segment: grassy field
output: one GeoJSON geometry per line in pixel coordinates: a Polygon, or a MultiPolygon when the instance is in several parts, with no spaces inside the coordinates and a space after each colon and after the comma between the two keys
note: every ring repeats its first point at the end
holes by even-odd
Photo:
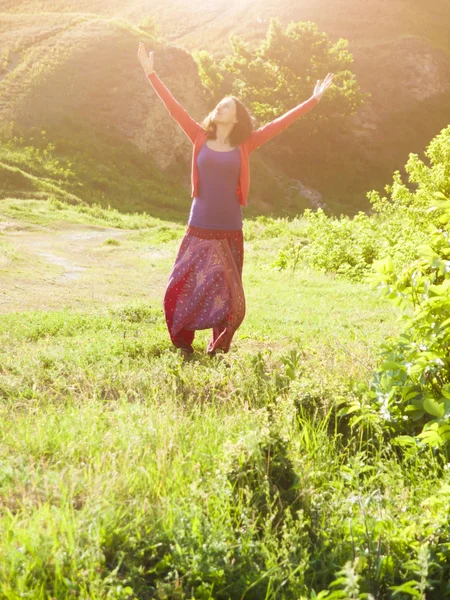
{"type": "MultiPolygon", "coordinates": [[[[410,448],[406,454],[397,451],[376,427],[351,429],[338,411],[369,383],[381,342],[398,332],[397,310],[366,284],[346,282],[302,266],[281,272],[272,266],[290,225],[287,220],[245,219],[245,255],[243,277],[248,312],[228,355],[211,359],[203,354],[210,331],[197,332],[194,360],[186,363],[173,351],[165,325],[161,299],[185,225],[151,217],[53,201],[4,198],[0,207],[0,598],[32,598],[181,598],[314,599],[344,570],[339,589],[342,598],[392,598],[390,587],[416,578],[427,599],[449,598],[444,572],[432,570],[433,552],[449,556],[442,539],[448,538],[449,471],[435,454],[410,448]]],[[[394,600],[411,597],[400,592],[394,600]]]]}

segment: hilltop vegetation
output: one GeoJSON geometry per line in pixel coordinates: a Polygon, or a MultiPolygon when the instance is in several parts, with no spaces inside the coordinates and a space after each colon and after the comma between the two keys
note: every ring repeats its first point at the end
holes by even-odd
{"type": "MultiPolygon", "coordinates": [[[[416,1],[366,3],[363,11],[359,2],[334,2],[330,9],[330,0],[294,3],[261,1],[254,10],[245,2],[232,7],[217,3],[207,6],[152,3],[150,7],[140,4],[65,3],[64,11],[54,3],[46,1],[6,3],[0,17],[0,108],[3,124],[15,122],[15,137],[28,137],[31,129],[47,131],[49,141],[62,151],[58,133],[63,131],[65,141],[75,139],[82,130],[88,148],[93,145],[123,147],[123,157],[137,155],[158,170],[170,189],[174,180],[180,183],[177,193],[189,200],[190,147],[154,96],[135,57],[138,40],[161,51],[160,73],[175,94],[199,121],[207,112],[198,71],[200,67],[192,58],[205,49],[218,62],[232,53],[230,35],[237,36],[254,51],[266,37],[271,17],[278,17],[284,28],[292,21],[313,24],[336,45],[348,40],[348,53],[353,61],[349,69],[362,94],[371,96],[350,116],[334,103],[323,103],[310,122],[322,124],[320,129],[305,137],[307,121],[297,126],[295,152],[288,132],[254,158],[249,216],[266,214],[294,216],[305,208],[316,208],[309,198],[318,198],[330,213],[351,215],[370,208],[366,195],[369,190],[382,188],[393,169],[402,170],[409,152],[420,152],[427,142],[450,122],[450,52],[445,27],[449,17],[447,3],[436,0],[426,6],[416,1]],[[280,207],[279,197],[291,197],[280,207]],[[178,53],[169,44],[179,45],[178,53]],[[201,30],[202,45],[197,44],[201,30]]],[[[298,89],[290,85],[289,95],[261,100],[267,114],[304,100],[313,90],[302,84],[298,89]]],[[[146,201],[133,184],[133,200],[124,210],[138,210],[146,201]]],[[[96,155],[96,163],[109,175],[109,153],[96,155]]],[[[152,185],[149,181],[149,201],[148,212],[152,203],[152,185]]],[[[124,167],[133,172],[133,166],[124,161],[124,167]]],[[[83,152],[83,143],[77,145],[77,152],[83,152]]],[[[111,186],[116,189],[121,183],[114,181],[111,186]]],[[[155,204],[161,204],[157,192],[155,204]]]]}

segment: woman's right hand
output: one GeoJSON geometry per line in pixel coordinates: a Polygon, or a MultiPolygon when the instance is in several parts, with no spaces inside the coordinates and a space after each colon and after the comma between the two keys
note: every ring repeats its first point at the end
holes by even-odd
{"type": "Polygon", "coordinates": [[[147,52],[143,43],[139,41],[138,54],[138,58],[147,76],[154,71],[153,64],[153,51],[149,52],[149,54],[147,57],[147,52]]]}

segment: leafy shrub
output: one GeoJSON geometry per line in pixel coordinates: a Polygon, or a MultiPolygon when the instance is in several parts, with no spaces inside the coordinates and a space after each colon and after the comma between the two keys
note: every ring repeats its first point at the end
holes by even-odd
{"type": "MultiPolygon", "coordinates": [[[[419,258],[404,268],[400,273],[396,273],[389,257],[376,263],[375,268],[377,272],[371,279],[394,303],[401,305],[404,310],[405,330],[398,339],[383,344],[382,363],[375,374],[372,386],[384,408],[384,417],[399,433],[406,432],[433,446],[442,446],[450,443],[450,226],[450,200],[437,191],[429,210],[443,209],[443,214],[438,214],[442,227],[428,226],[429,242],[418,247],[419,258]]],[[[399,442],[414,443],[413,438],[403,437],[399,442]]]]}
{"type": "Polygon", "coordinates": [[[307,224],[302,231],[302,236],[292,236],[280,251],[273,265],[279,268],[295,267],[298,262],[302,261],[314,267],[351,280],[366,280],[373,272],[374,262],[389,256],[395,271],[400,271],[406,264],[419,258],[417,247],[427,241],[429,225],[440,226],[439,215],[429,210],[431,198],[437,193],[447,195],[450,191],[450,125],[431,141],[425,152],[430,161],[429,167],[416,154],[410,153],[405,169],[408,175],[410,187],[416,187],[413,191],[404,183],[398,170],[394,172],[392,185],[384,186],[391,198],[381,197],[377,191],[371,191],[367,195],[373,207],[373,214],[367,215],[361,211],[352,218],[342,215],[339,219],[327,216],[321,208],[314,212],[310,209],[305,210],[303,216],[307,224]]]}
{"type": "Polygon", "coordinates": [[[377,226],[365,213],[360,212],[352,219],[346,216],[337,219],[328,217],[321,208],[314,212],[310,209],[306,209],[303,216],[308,224],[303,238],[283,248],[274,264],[280,268],[284,268],[290,264],[295,268],[296,263],[300,260],[323,271],[331,271],[350,279],[355,280],[363,279],[374,259],[378,257],[380,252],[379,233],[377,226]]]}

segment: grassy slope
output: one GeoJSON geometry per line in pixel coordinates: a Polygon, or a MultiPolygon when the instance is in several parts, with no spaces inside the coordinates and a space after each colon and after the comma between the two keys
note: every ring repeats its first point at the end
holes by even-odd
{"type": "Polygon", "coordinates": [[[139,211],[176,221],[182,219],[182,214],[188,204],[188,194],[179,182],[175,172],[170,179],[161,172],[144,153],[137,150],[133,144],[119,143],[104,131],[102,136],[92,136],[92,129],[76,127],[73,123],[65,127],[59,127],[54,133],[36,130],[19,144],[0,144],[0,172],[2,176],[2,196],[22,194],[26,197],[46,198],[52,197],[76,203],[98,203],[105,206],[109,205],[127,211],[139,211]],[[100,154],[103,160],[96,160],[100,154]]]}
{"type": "MultiPolygon", "coordinates": [[[[393,553],[401,551],[406,525],[421,534],[423,505],[444,516],[438,493],[446,484],[433,457],[400,461],[386,450],[372,457],[358,441],[336,430],[333,422],[338,397],[352,398],[356,383],[367,380],[381,342],[398,330],[398,311],[365,285],[348,283],[307,269],[281,273],[271,267],[289,224],[245,221],[246,252],[243,275],[248,311],[227,358],[211,360],[202,355],[209,331],[196,334],[197,360],[183,365],[169,343],[161,306],[164,288],[184,227],[143,217],[35,201],[0,200],[0,222],[10,222],[0,235],[0,249],[9,247],[0,270],[0,386],[1,438],[0,595],[11,597],[20,590],[43,588],[61,598],[72,589],[82,597],[92,597],[143,598],[175,569],[192,583],[197,576],[236,598],[247,589],[248,598],[298,598],[303,578],[308,589],[322,590],[334,572],[351,557],[352,548],[346,527],[351,517],[355,526],[352,543],[376,552],[377,528],[382,527],[393,553]],[[40,232],[50,246],[59,234],[105,225],[125,231],[118,243],[99,242],[87,252],[79,239],[77,253],[81,265],[96,257],[95,281],[85,271],[77,281],[61,283],[56,277],[62,268],[48,272],[30,244],[18,247],[19,240],[40,232]],[[258,484],[249,474],[268,473],[269,481],[284,490],[282,480],[270,467],[261,447],[284,439],[288,447],[279,454],[285,478],[292,469],[299,479],[294,505],[303,510],[294,522],[286,521],[287,535],[280,541],[270,518],[265,523],[262,541],[257,537],[265,504],[237,490],[247,481],[250,489],[258,484]],[[26,290],[31,271],[35,278],[26,302],[20,302],[20,290],[26,290]],[[376,522],[365,516],[365,505],[376,515],[382,504],[382,514],[376,522]],[[135,594],[119,591],[130,584],[135,594]],[[125,290],[134,290],[134,296],[125,298],[125,290]],[[135,272],[139,271],[140,287],[136,287],[135,272]],[[38,281],[47,291],[39,296],[38,281]],[[275,590],[284,580],[283,593],[275,590]]],[[[437,526],[427,512],[434,536],[437,526]]]]}
{"type": "MultiPolygon", "coordinates": [[[[50,80],[55,97],[67,96],[76,73],[86,74],[90,81],[100,82],[93,96],[86,96],[82,111],[63,133],[66,140],[77,136],[78,121],[88,118],[90,125],[99,125],[95,133],[96,141],[107,146],[111,139],[123,156],[124,171],[132,173],[136,152],[109,135],[106,125],[129,110],[130,91],[114,96],[115,104],[110,105],[112,77],[123,83],[123,74],[135,66],[135,57],[129,50],[143,34],[119,18],[126,17],[137,24],[144,15],[153,14],[161,25],[162,36],[190,50],[198,49],[198,33],[201,28],[202,45],[218,55],[229,52],[228,36],[235,33],[247,39],[260,39],[264,34],[270,17],[278,14],[285,23],[291,20],[313,20],[334,39],[345,36],[350,42],[350,50],[355,56],[355,69],[364,80],[364,90],[379,86],[379,67],[372,69],[376,80],[365,75],[364,55],[376,53],[377,42],[396,41],[407,35],[421,35],[431,47],[450,53],[445,28],[448,18],[448,6],[439,0],[425,6],[416,0],[368,4],[361,12],[360,3],[334,2],[330,10],[329,0],[317,2],[261,2],[256,5],[245,3],[218,3],[205,6],[198,3],[168,5],[157,0],[148,10],[140,5],[98,2],[72,5],[67,3],[63,14],[53,13],[60,6],[51,2],[25,2],[5,6],[5,10],[16,11],[15,19],[23,19],[23,34],[17,21],[14,45],[28,45],[31,38],[25,26],[30,24],[30,14],[46,10],[45,20],[56,20],[48,34],[48,43],[61,38],[63,48],[63,30],[69,29],[65,39],[75,39],[77,48],[67,58],[66,68],[58,69],[58,81],[50,80]],[[105,23],[95,22],[94,13],[114,18],[111,33],[105,35],[105,23]],[[84,31],[83,36],[71,38],[70,30],[84,31]],[[103,66],[110,62],[115,64],[114,75],[103,66]],[[85,50],[77,47],[91,39],[85,50]],[[91,45],[98,35],[98,44],[91,45]]],[[[292,165],[290,174],[304,180],[324,193],[324,199],[335,213],[354,213],[358,208],[368,208],[366,191],[380,189],[391,180],[391,173],[396,167],[402,172],[409,152],[422,152],[427,143],[448,121],[448,97],[444,96],[430,104],[395,107],[371,143],[359,148],[339,142],[339,153],[334,147],[326,148],[327,140],[319,144],[312,158],[303,157],[300,171],[292,165]],[[413,118],[417,126],[409,127],[413,118]]],[[[108,197],[113,206],[122,206],[126,210],[136,210],[146,204],[148,211],[160,216],[186,218],[182,207],[189,203],[186,167],[174,176],[183,178],[185,186],[174,189],[167,178],[153,175],[135,178],[117,178],[109,169],[108,152],[95,156],[95,162],[106,172],[109,182],[108,197]],[[163,195],[168,199],[167,211],[159,209],[164,205],[163,195]],[[133,194],[122,194],[125,189],[133,189],[133,194]]],[[[280,187],[260,157],[255,158],[253,167],[252,196],[259,199],[246,214],[296,214],[309,204],[297,194],[280,206],[278,199],[287,192],[287,184],[280,187]]],[[[44,92],[50,83],[46,74],[46,86],[29,90],[28,103],[44,115],[49,100],[44,92]]],[[[15,102],[24,94],[18,78],[1,102],[15,102]]],[[[383,84],[388,90],[399,84],[397,67],[390,73],[383,67],[383,84]]],[[[35,65],[44,60],[47,70],[49,53],[44,46],[33,59],[35,65]]],[[[59,52],[52,49],[52,62],[58,60],[59,52]]],[[[103,179],[99,173],[91,173],[87,178],[103,179]]],[[[94,142],[88,134],[86,145],[91,146],[94,142]]],[[[84,93],[82,81],[75,85],[84,93]]],[[[145,158],[144,154],[136,160],[141,164],[145,158]]],[[[56,131],[51,131],[52,139],[58,137],[56,131]]],[[[87,193],[85,200],[93,201],[87,193]]]]}
{"type": "Polygon", "coordinates": [[[239,2],[217,1],[206,5],[197,1],[186,3],[174,1],[169,4],[163,0],[155,0],[148,6],[130,3],[125,5],[118,0],[86,0],[66,1],[62,12],[60,3],[54,0],[5,0],[1,5],[6,13],[31,14],[42,11],[50,12],[54,11],[69,15],[74,12],[126,17],[136,22],[144,16],[155,15],[161,25],[161,33],[167,40],[181,42],[189,48],[198,47],[198,31],[202,32],[201,38],[203,46],[218,52],[229,52],[228,37],[232,33],[251,39],[258,39],[265,34],[267,23],[271,16],[279,15],[282,21],[297,20],[312,20],[336,39],[343,37],[350,39],[350,46],[370,46],[380,40],[394,39],[404,34],[423,35],[432,44],[450,54],[446,15],[449,9],[446,0],[433,0],[425,5],[421,0],[400,0],[393,2],[386,0],[374,3],[366,2],[362,11],[360,2],[344,0],[317,0],[313,2],[306,0],[260,0],[256,3],[249,0],[239,2]]]}
{"type": "MultiPolygon", "coordinates": [[[[181,221],[186,221],[190,209],[189,149],[186,144],[184,159],[167,174],[161,172],[154,163],[151,151],[141,150],[123,136],[133,130],[139,138],[143,129],[153,126],[148,123],[147,94],[151,94],[150,83],[146,83],[130,51],[143,36],[130,24],[118,19],[100,20],[86,14],[76,13],[58,18],[57,14],[45,14],[43,33],[27,31],[30,17],[20,14],[0,20],[1,30],[6,36],[12,25],[22,32],[14,38],[16,60],[20,49],[29,48],[26,55],[0,88],[0,104],[6,117],[0,124],[0,198],[8,195],[43,198],[53,195],[68,200],[107,204],[125,211],[144,211],[155,216],[181,221]],[[69,56],[65,53],[69,39],[70,43],[69,56]],[[124,75],[131,72],[134,76],[124,79],[124,75]],[[24,66],[33,63],[32,71],[24,66]],[[34,39],[37,34],[40,40],[38,45],[34,39]],[[134,93],[139,84],[139,94],[134,93]],[[46,144],[53,144],[50,151],[46,144]]],[[[268,163],[257,157],[253,160],[252,193],[262,201],[251,203],[246,210],[247,217],[274,211],[279,215],[300,213],[310,203],[289,186],[289,182],[279,182],[268,163]],[[273,198],[284,198],[283,203],[274,203],[273,198]]],[[[164,109],[159,132],[167,125],[178,129],[164,109]]],[[[140,142],[144,147],[149,134],[143,130],[140,142]]],[[[10,48],[11,40],[6,39],[5,47],[10,48]]],[[[32,19],[32,27],[37,28],[37,23],[32,19]]]]}

